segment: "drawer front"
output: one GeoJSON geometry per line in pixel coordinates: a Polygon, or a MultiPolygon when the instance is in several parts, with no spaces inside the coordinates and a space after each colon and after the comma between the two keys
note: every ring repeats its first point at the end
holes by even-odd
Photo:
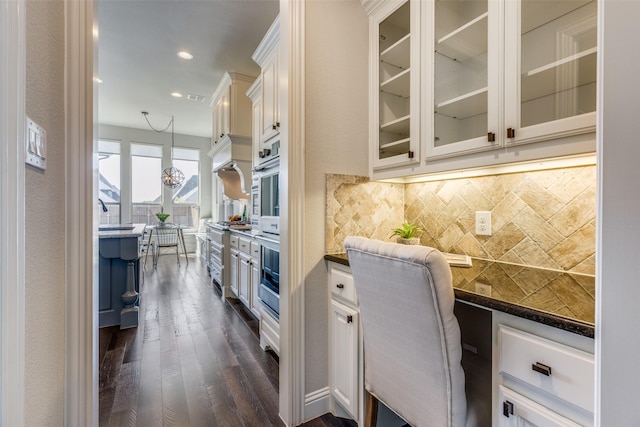
{"type": "Polygon", "coordinates": [[[500,372],[525,382],[555,396],[589,411],[594,412],[594,357],[590,354],[577,349],[502,325],[499,328],[500,362],[500,372]]]}
{"type": "Polygon", "coordinates": [[[240,237],[239,240],[239,250],[244,253],[248,255],[250,255],[250,247],[251,241],[248,239],[240,237]]]}
{"type": "Polygon", "coordinates": [[[330,290],[333,295],[338,296],[355,305],[356,303],[356,299],[355,288],[353,280],[353,276],[349,273],[337,268],[333,267],[330,273],[330,290]]]}
{"type": "Polygon", "coordinates": [[[239,249],[239,238],[237,235],[233,235],[233,233],[230,237],[230,244],[232,248],[239,249]]]}
{"type": "Polygon", "coordinates": [[[260,250],[261,246],[258,242],[254,241],[252,241],[250,245],[250,254],[253,258],[258,259],[260,259],[260,250]]]}

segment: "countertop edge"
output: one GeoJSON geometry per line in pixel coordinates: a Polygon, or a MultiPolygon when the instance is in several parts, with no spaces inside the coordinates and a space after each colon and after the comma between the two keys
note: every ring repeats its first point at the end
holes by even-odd
{"type": "MultiPolygon", "coordinates": [[[[590,338],[595,338],[595,329],[594,325],[567,318],[527,307],[488,297],[459,289],[454,288],[455,297],[459,300],[502,312],[550,326],[590,338]]],[[[349,262],[346,254],[326,254],[323,259],[342,265],[349,266],[349,262]]]]}

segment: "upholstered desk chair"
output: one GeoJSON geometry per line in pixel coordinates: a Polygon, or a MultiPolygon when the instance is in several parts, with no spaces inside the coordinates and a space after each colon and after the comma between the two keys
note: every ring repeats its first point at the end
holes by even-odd
{"type": "Polygon", "coordinates": [[[467,403],[465,395],[465,376],[461,364],[462,350],[459,324],[453,312],[454,298],[450,268],[442,253],[430,247],[403,245],[358,237],[347,237],[344,243],[353,275],[360,312],[364,340],[365,386],[367,393],[365,427],[376,426],[378,399],[412,426],[447,427],[464,427],[467,423],[467,403]]]}

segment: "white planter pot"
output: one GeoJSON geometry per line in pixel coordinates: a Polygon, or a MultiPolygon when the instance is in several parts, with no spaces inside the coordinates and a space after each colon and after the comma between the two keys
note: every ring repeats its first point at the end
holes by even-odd
{"type": "Polygon", "coordinates": [[[397,243],[399,244],[414,245],[418,245],[420,244],[420,240],[418,237],[408,238],[409,239],[405,238],[398,237],[397,239],[397,243]]]}

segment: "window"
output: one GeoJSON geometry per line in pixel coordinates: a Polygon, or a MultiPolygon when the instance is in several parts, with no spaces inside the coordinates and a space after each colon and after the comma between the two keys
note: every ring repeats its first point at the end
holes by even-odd
{"type": "Polygon", "coordinates": [[[162,146],[143,144],[131,144],[131,186],[132,208],[132,215],[131,219],[133,223],[140,223],[153,224],[157,223],[156,213],[161,212],[162,208],[162,186],[161,182],[162,164],[162,146]]]}
{"type": "Polygon", "coordinates": [[[192,227],[197,226],[199,218],[199,156],[200,154],[198,149],[179,148],[173,148],[173,166],[182,171],[185,177],[184,184],[180,187],[173,190],[172,200],[173,202],[173,214],[174,222],[192,227]]]}
{"type": "Polygon", "coordinates": [[[105,204],[106,212],[101,208],[99,210],[99,224],[116,224],[121,222],[121,218],[120,181],[121,177],[120,160],[120,142],[114,141],[98,140],[98,147],[99,199],[105,204]]]}

